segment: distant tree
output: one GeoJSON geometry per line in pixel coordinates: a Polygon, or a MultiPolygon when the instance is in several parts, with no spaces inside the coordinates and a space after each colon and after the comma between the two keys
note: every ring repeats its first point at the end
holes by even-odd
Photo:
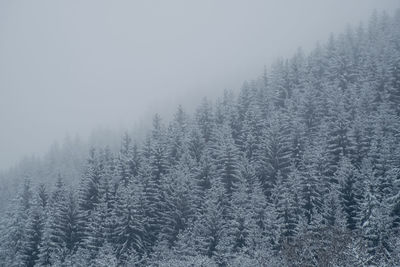
{"type": "Polygon", "coordinates": [[[134,175],[137,174],[136,171],[137,167],[134,161],[134,153],[133,148],[131,142],[131,137],[127,134],[129,133],[125,133],[122,138],[121,147],[120,151],[118,155],[117,166],[116,170],[121,184],[126,187],[132,180],[134,175]]]}
{"type": "Polygon", "coordinates": [[[209,100],[205,99],[203,99],[202,103],[201,103],[196,112],[195,116],[195,120],[198,126],[202,136],[204,138],[205,142],[207,142],[211,139],[213,130],[214,128],[215,120],[212,106],[209,100]]]}
{"type": "Polygon", "coordinates": [[[181,106],[179,106],[178,109],[174,115],[174,118],[169,127],[167,132],[168,146],[168,156],[170,165],[176,165],[179,161],[188,145],[189,120],[188,116],[181,106]]]}

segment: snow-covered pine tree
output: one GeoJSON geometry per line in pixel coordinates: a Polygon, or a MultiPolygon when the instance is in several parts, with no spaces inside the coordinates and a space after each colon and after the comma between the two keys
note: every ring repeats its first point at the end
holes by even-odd
{"type": "Polygon", "coordinates": [[[348,158],[345,157],[340,161],[338,169],[336,173],[336,178],[339,182],[340,188],[339,190],[340,194],[340,200],[342,208],[345,213],[346,219],[346,225],[349,230],[353,230],[357,229],[357,225],[359,220],[358,214],[360,207],[361,190],[360,186],[362,185],[358,179],[357,172],[356,170],[348,158]]]}
{"type": "Polygon", "coordinates": [[[240,175],[239,160],[239,152],[234,142],[232,135],[232,131],[229,125],[225,124],[215,132],[214,141],[214,146],[212,149],[213,156],[215,159],[216,170],[218,179],[220,179],[224,185],[227,195],[230,197],[233,191],[234,183],[238,180],[240,175]]]}
{"type": "Polygon", "coordinates": [[[138,184],[132,184],[128,187],[120,187],[117,192],[118,198],[116,201],[116,208],[118,212],[117,218],[117,225],[114,233],[116,240],[116,255],[122,265],[127,262],[128,252],[134,252],[139,255],[143,255],[146,249],[146,234],[144,213],[143,206],[143,188],[138,184]]]}
{"type": "Polygon", "coordinates": [[[261,140],[260,148],[256,156],[257,175],[264,188],[266,195],[270,196],[271,192],[277,181],[278,172],[285,180],[288,175],[290,166],[291,146],[291,137],[288,125],[287,116],[283,113],[277,112],[273,117],[269,118],[261,140]]]}
{"type": "Polygon", "coordinates": [[[126,187],[132,181],[134,174],[135,176],[136,165],[134,161],[134,157],[132,144],[132,140],[128,133],[125,133],[122,138],[121,143],[121,147],[118,156],[117,160],[116,173],[118,177],[121,184],[126,187]]]}
{"type": "Polygon", "coordinates": [[[188,116],[184,110],[182,106],[179,106],[177,111],[175,112],[174,117],[168,128],[167,134],[168,144],[168,154],[169,164],[172,166],[178,164],[181,157],[184,152],[187,148],[189,124],[189,120],[188,116]]]}
{"type": "Polygon", "coordinates": [[[368,160],[364,160],[360,172],[361,179],[364,185],[363,198],[360,207],[360,228],[362,229],[363,235],[367,243],[367,250],[370,256],[368,262],[370,264],[381,265],[390,261],[391,248],[388,241],[389,237],[388,232],[389,234],[390,223],[388,214],[390,213],[387,203],[379,201],[379,183],[377,178],[375,177],[371,162],[368,160]]]}
{"type": "Polygon", "coordinates": [[[32,219],[29,215],[33,202],[31,182],[29,178],[25,178],[18,194],[10,207],[10,211],[7,212],[7,220],[4,220],[5,226],[1,234],[3,234],[1,248],[4,252],[3,259],[5,265],[12,266],[22,266],[28,262],[32,256],[31,251],[26,251],[27,241],[26,237],[27,233],[27,224],[29,224],[32,219]]]}

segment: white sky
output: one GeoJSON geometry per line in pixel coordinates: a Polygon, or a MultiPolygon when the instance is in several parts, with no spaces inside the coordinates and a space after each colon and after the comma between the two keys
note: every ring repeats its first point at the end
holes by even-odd
{"type": "Polygon", "coordinates": [[[0,169],[11,166],[22,156],[33,153],[40,155],[56,140],[62,140],[67,133],[87,136],[93,128],[100,126],[117,128],[126,127],[130,128],[136,123],[150,118],[154,112],[169,114],[180,103],[189,110],[201,97],[218,95],[225,88],[238,89],[245,80],[254,79],[262,73],[263,67],[278,57],[290,57],[299,46],[309,51],[318,40],[324,42],[331,32],[336,33],[343,31],[347,24],[357,25],[361,20],[366,21],[374,10],[391,12],[400,6],[399,0],[292,0],[260,1],[252,0],[150,1],[102,1],[98,0],[74,1],[38,0],[34,1],[0,0],[0,169]]]}

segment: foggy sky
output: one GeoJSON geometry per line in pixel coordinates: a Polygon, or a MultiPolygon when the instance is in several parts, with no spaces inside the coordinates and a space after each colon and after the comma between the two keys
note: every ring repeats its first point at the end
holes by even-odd
{"type": "Polygon", "coordinates": [[[155,112],[170,114],[180,102],[189,110],[201,97],[219,95],[223,89],[238,89],[244,81],[256,78],[275,58],[291,56],[300,45],[307,52],[319,41],[324,42],[331,32],[338,33],[344,30],[347,24],[357,25],[361,20],[366,21],[374,9],[385,10],[390,13],[399,6],[399,0],[349,0],[235,1],[231,0],[171,1],[98,1],[41,1],[0,0],[0,169],[9,167],[24,155],[35,153],[40,156],[56,140],[62,140],[67,133],[88,136],[94,127],[129,128],[136,124],[149,119],[155,112]]]}

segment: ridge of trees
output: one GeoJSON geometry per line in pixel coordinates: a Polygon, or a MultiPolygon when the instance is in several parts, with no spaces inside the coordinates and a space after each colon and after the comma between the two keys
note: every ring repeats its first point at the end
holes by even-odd
{"type": "Polygon", "coordinates": [[[36,184],[28,178],[20,185],[19,193],[0,220],[0,265],[9,266],[339,266],[400,266],[400,9],[392,16],[374,13],[366,26],[348,29],[341,35],[331,37],[325,45],[319,45],[307,56],[300,49],[291,59],[278,61],[256,81],[245,82],[237,98],[228,90],[213,104],[205,98],[193,115],[187,114],[180,106],[171,122],[165,123],[158,114],[154,117],[152,129],[143,142],[137,142],[127,134],[122,136],[120,149],[116,154],[106,147],[93,147],[90,151],[78,186],[67,186],[62,176],[57,177],[55,185],[36,184]]]}

